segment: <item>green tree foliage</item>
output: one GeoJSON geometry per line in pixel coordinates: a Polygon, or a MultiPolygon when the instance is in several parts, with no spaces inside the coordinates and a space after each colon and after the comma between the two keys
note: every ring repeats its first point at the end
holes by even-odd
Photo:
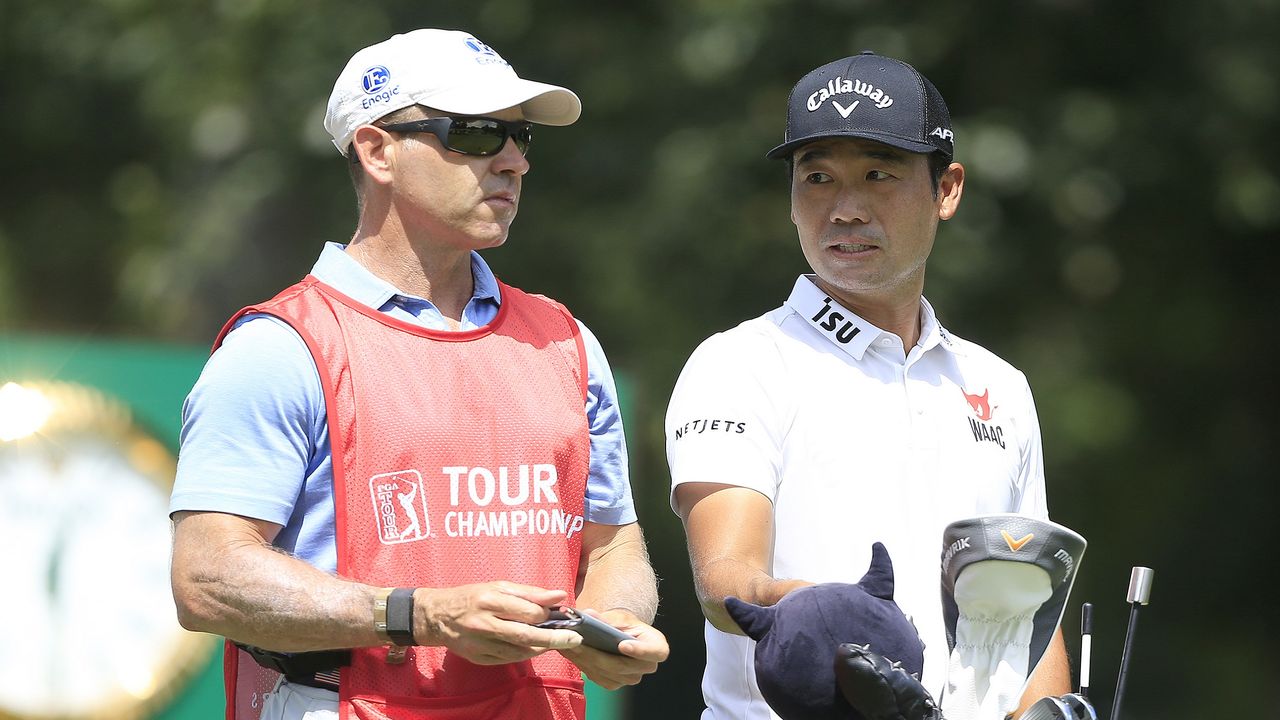
{"type": "Polygon", "coordinates": [[[470,3],[345,3],[332,0],[94,0],[80,3],[11,1],[0,4],[0,130],[7,142],[0,210],[0,327],[208,342],[227,315],[303,275],[324,241],[344,241],[354,226],[354,204],[345,170],[319,123],[332,82],[352,51],[397,31],[426,26],[466,28],[494,46],[527,77],[566,84],[583,96],[585,111],[578,125],[538,130],[520,218],[508,244],[488,257],[508,282],[565,300],[596,332],[627,381],[635,488],[663,583],[661,626],[671,635],[674,658],[631,696],[637,717],[696,712],[702,633],[678,521],[668,508],[661,417],[677,372],[701,338],[777,306],[804,265],[790,224],[786,170],[762,156],[781,137],[788,89],[809,68],[867,48],[904,58],[926,72],[949,100],[969,181],[959,217],[942,227],[927,290],[948,326],[1015,361],[1031,379],[1043,422],[1053,516],[1091,540],[1074,599],[1095,602],[1099,615],[1094,675],[1098,695],[1109,698],[1127,614],[1124,596],[1130,565],[1156,568],[1153,601],[1139,636],[1127,705],[1131,718],[1250,717],[1280,673],[1267,639],[1280,635],[1270,597],[1259,591],[1276,492],[1271,448],[1276,426],[1262,398],[1276,396],[1268,318],[1272,270],[1267,260],[1280,223],[1278,0],[1214,0],[1156,5],[1075,0],[1002,0],[990,3],[898,3],[867,0],[671,0],[609,4],[564,0],[476,0],[470,3]]]}

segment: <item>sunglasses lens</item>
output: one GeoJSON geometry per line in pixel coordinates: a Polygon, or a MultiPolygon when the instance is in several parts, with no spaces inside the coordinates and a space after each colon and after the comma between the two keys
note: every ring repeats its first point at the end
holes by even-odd
{"type": "Polygon", "coordinates": [[[518,150],[523,155],[527,153],[532,140],[532,130],[530,126],[526,124],[519,128],[513,136],[518,150]]]}
{"type": "Polygon", "coordinates": [[[500,151],[507,137],[505,128],[492,121],[486,120],[462,120],[454,119],[448,132],[448,147],[456,151],[473,155],[490,155],[500,151]]]}
{"type": "MultiPolygon", "coordinates": [[[[508,125],[491,120],[475,119],[453,119],[449,130],[447,145],[450,149],[467,154],[476,155],[491,155],[500,152],[505,144],[508,136],[508,125]]],[[[514,138],[517,148],[522,154],[526,153],[531,142],[532,132],[528,124],[517,125],[509,135],[514,138]]]]}

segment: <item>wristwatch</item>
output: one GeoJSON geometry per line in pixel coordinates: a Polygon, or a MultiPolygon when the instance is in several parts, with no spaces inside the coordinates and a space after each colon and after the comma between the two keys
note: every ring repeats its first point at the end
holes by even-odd
{"type": "Polygon", "coordinates": [[[375,629],[385,643],[403,647],[416,645],[413,633],[413,588],[381,588],[375,595],[374,607],[375,629]]]}
{"type": "Polygon", "coordinates": [[[0,377],[0,548],[5,548],[5,588],[0,603],[0,717],[35,718],[148,717],[182,687],[189,676],[207,664],[218,643],[213,636],[188,632],[178,624],[169,578],[171,530],[167,507],[176,465],[172,452],[135,422],[127,406],[88,386],[62,382],[14,382],[0,377]]]}

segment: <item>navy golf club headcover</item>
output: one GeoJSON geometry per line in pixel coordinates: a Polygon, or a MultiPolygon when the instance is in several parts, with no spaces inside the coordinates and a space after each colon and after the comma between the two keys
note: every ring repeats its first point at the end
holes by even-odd
{"type": "Polygon", "coordinates": [[[836,681],[834,666],[838,647],[843,643],[862,644],[919,677],[923,667],[923,645],[914,626],[893,600],[894,585],[892,563],[885,546],[873,543],[871,567],[857,584],[827,583],[806,587],[790,592],[774,606],[759,606],[731,597],[725,599],[726,610],[743,631],[757,642],[754,653],[756,682],[766,702],[783,720],[833,719],[864,720],[845,699],[836,681]]]}

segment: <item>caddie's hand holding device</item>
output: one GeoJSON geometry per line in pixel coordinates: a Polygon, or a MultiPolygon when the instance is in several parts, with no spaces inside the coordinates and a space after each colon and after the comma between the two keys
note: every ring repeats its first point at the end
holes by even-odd
{"type": "Polygon", "coordinates": [[[569,629],[581,634],[584,644],[595,649],[614,654],[623,654],[618,650],[619,643],[636,638],[599,619],[579,612],[575,608],[563,607],[551,608],[549,619],[536,625],[540,628],[551,629],[569,629]]]}

